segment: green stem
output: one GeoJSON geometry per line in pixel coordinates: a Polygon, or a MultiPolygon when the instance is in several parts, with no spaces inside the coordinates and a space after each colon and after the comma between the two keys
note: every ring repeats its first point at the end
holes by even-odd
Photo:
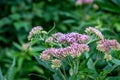
{"type": "Polygon", "coordinates": [[[72,64],[69,58],[70,57],[67,57],[68,64],[69,64],[71,68],[72,66],[72,64]]]}
{"type": "Polygon", "coordinates": [[[63,72],[65,76],[66,80],[67,80],[67,73],[66,75],[64,64],[63,66],[63,72]]]}
{"type": "Polygon", "coordinates": [[[59,68],[58,70],[61,75],[63,79],[63,80],[67,80],[59,68]]]}

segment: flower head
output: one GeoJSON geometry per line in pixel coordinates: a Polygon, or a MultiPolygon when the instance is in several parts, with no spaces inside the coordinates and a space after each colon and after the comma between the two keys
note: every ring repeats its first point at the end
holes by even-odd
{"type": "Polygon", "coordinates": [[[53,37],[48,37],[45,42],[48,43],[54,42],[53,41],[53,37]]]}
{"type": "Polygon", "coordinates": [[[115,40],[108,40],[104,39],[97,42],[97,49],[105,53],[107,53],[111,50],[110,49],[116,50],[120,50],[120,44],[115,40]]]}
{"type": "Polygon", "coordinates": [[[55,68],[59,68],[61,65],[61,61],[57,59],[53,59],[55,60],[52,60],[52,66],[50,66],[54,69],[55,68]]]}
{"type": "Polygon", "coordinates": [[[76,32],[70,32],[72,33],[65,34],[58,39],[58,42],[61,43],[70,43],[70,44],[79,42],[80,43],[84,43],[88,41],[90,37],[87,35],[83,35],[76,32]]]}
{"type": "Polygon", "coordinates": [[[43,28],[40,26],[35,26],[37,27],[33,27],[31,31],[30,31],[28,36],[28,40],[31,40],[33,36],[41,31],[42,31],[43,28]]]}
{"type": "Polygon", "coordinates": [[[42,52],[40,59],[41,58],[43,60],[49,60],[51,55],[54,55],[56,51],[56,49],[54,48],[50,48],[45,50],[42,52]]]}
{"type": "Polygon", "coordinates": [[[40,57],[40,59],[45,60],[50,60],[50,55],[48,54],[41,54],[40,57]]]}
{"type": "Polygon", "coordinates": [[[102,33],[98,30],[97,29],[92,27],[87,27],[89,28],[86,28],[85,32],[87,33],[91,33],[97,35],[100,39],[104,39],[104,37],[102,33]]]}
{"type": "Polygon", "coordinates": [[[87,44],[83,44],[73,43],[73,45],[72,43],[70,47],[71,47],[70,55],[74,58],[74,57],[78,57],[84,52],[88,52],[89,50],[89,46],[87,44]]]}
{"type": "Polygon", "coordinates": [[[104,60],[105,58],[107,62],[108,61],[112,60],[112,56],[109,54],[105,54],[104,56],[104,60]]]}

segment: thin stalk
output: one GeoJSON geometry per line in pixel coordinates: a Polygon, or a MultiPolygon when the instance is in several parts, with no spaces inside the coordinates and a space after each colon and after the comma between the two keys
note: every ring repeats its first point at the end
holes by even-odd
{"type": "Polygon", "coordinates": [[[71,68],[72,66],[72,64],[69,58],[69,56],[67,59],[68,63],[70,66],[71,68]]]}
{"type": "Polygon", "coordinates": [[[63,66],[63,72],[65,76],[66,80],[67,78],[67,73],[66,75],[64,64],[63,66]]]}
{"type": "Polygon", "coordinates": [[[58,70],[61,75],[63,79],[63,80],[67,80],[59,68],[58,70]]]}

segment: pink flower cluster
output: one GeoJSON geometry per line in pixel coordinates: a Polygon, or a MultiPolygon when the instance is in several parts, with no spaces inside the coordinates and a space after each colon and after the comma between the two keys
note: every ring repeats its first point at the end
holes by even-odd
{"type": "Polygon", "coordinates": [[[104,37],[102,33],[98,30],[97,29],[92,27],[87,27],[89,28],[86,28],[85,32],[89,34],[90,33],[94,34],[100,38],[100,39],[104,39],[104,37]]]}
{"type": "Polygon", "coordinates": [[[72,32],[72,33],[65,34],[62,36],[58,38],[58,42],[61,43],[71,43],[69,44],[76,43],[84,43],[88,41],[90,37],[89,36],[84,34],[80,34],[76,32],[72,32]]]}
{"type": "Polygon", "coordinates": [[[105,53],[107,53],[111,50],[110,49],[116,50],[120,50],[120,44],[115,40],[108,40],[104,39],[97,42],[97,49],[105,53]]]}
{"type": "Polygon", "coordinates": [[[29,33],[28,37],[28,41],[29,39],[30,41],[35,34],[40,32],[40,30],[41,32],[43,28],[41,26],[37,26],[33,28],[32,29],[29,33]]]}
{"type": "Polygon", "coordinates": [[[89,50],[89,46],[86,44],[82,44],[74,43],[69,46],[64,48],[57,48],[59,49],[54,48],[50,48],[42,52],[41,57],[42,60],[50,60],[51,57],[61,58],[65,58],[67,56],[72,56],[74,59],[74,57],[78,57],[84,52],[90,51],[89,50]]]}
{"type": "Polygon", "coordinates": [[[76,3],[76,5],[89,4],[93,3],[94,0],[77,0],[76,3]]]}

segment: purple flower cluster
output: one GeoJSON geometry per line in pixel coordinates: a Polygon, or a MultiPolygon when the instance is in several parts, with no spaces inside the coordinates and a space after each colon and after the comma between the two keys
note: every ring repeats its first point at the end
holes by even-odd
{"type": "Polygon", "coordinates": [[[108,40],[104,39],[97,42],[97,49],[105,53],[107,53],[111,50],[110,49],[116,50],[120,50],[120,44],[115,40],[108,40]]]}
{"type": "Polygon", "coordinates": [[[92,27],[87,27],[89,28],[86,28],[85,32],[89,34],[90,33],[97,35],[100,39],[104,39],[104,37],[102,33],[98,30],[97,29],[92,27]]]}
{"type": "Polygon", "coordinates": [[[40,26],[35,26],[37,27],[33,27],[31,31],[30,31],[28,36],[28,40],[31,40],[33,36],[41,31],[42,31],[43,28],[40,26]]]}
{"type": "Polygon", "coordinates": [[[69,46],[65,48],[61,48],[55,49],[57,48],[51,48],[44,51],[43,51],[41,55],[41,59],[45,60],[49,60],[51,55],[51,57],[61,58],[65,58],[65,57],[70,55],[71,56],[74,58],[74,57],[78,57],[84,52],[90,51],[89,50],[89,46],[86,44],[82,44],[74,43],[69,46]]]}
{"type": "Polygon", "coordinates": [[[48,48],[50,49],[46,49],[45,52],[44,50],[40,56],[41,59],[44,60],[49,60],[51,55],[53,55],[56,51],[56,49],[54,48],[48,48]]]}
{"type": "Polygon", "coordinates": [[[89,36],[84,34],[80,34],[76,32],[72,32],[72,33],[65,34],[62,36],[58,38],[58,42],[61,43],[70,43],[70,44],[79,42],[80,43],[84,43],[88,41],[90,37],[89,36]]]}

